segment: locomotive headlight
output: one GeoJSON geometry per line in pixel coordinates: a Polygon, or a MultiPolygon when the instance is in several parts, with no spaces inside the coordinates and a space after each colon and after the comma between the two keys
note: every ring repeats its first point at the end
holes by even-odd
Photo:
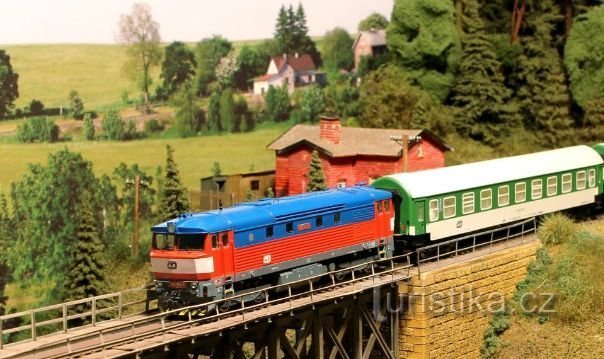
{"type": "Polygon", "coordinates": [[[172,222],[168,222],[167,227],[169,233],[175,233],[176,228],[175,223],[172,222]]]}
{"type": "Polygon", "coordinates": [[[198,285],[198,283],[196,282],[192,282],[190,285],[191,289],[195,289],[193,290],[197,289],[198,285]]]}

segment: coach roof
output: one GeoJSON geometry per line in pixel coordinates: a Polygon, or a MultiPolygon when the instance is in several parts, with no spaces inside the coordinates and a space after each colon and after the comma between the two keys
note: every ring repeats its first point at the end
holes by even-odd
{"type": "Polygon", "coordinates": [[[576,146],[554,150],[479,162],[409,173],[400,173],[383,177],[375,181],[372,185],[379,189],[382,183],[393,182],[407,191],[412,198],[419,198],[448,193],[502,183],[527,178],[555,173],[602,164],[603,160],[596,151],[587,146],[576,146]]]}

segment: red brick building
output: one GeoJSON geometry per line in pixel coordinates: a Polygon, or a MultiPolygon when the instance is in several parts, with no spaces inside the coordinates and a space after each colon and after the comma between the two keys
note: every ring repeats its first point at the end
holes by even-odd
{"type": "Polygon", "coordinates": [[[318,150],[328,187],[351,186],[361,182],[370,183],[375,179],[384,175],[403,171],[403,150],[400,144],[391,140],[391,136],[409,136],[408,157],[408,172],[445,166],[444,152],[451,149],[446,143],[427,130],[407,130],[342,127],[338,118],[322,118],[319,126],[303,125],[295,125],[266,147],[276,151],[275,195],[280,196],[304,193],[308,182],[307,174],[313,148],[318,150]]]}

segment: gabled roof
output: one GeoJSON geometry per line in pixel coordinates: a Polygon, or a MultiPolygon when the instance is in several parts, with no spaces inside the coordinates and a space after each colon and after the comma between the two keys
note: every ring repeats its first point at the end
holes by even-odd
{"type": "Polygon", "coordinates": [[[369,155],[393,157],[398,157],[402,156],[402,146],[390,139],[390,136],[400,136],[407,135],[411,138],[418,136],[425,138],[430,138],[433,142],[444,150],[452,150],[449,146],[429,131],[425,130],[376,129],[370,128],[341,127],[340,142],[336,144],[329,140],[320,137],[320,127],[308,125],[295,125],[267,146],[267,149],[275,150],[279,153],[286,152],[302,144],[309,144],[317,147],[322,150],[331,157],[346,157],[360,155],[369,155]]]}
{"type": "Polygon", "coordinates": [[[353,44],[352,49],[356,47],[357,42],[360,40],[361,36],[367,39],[368,43],[373,47],[378,46],[386,46],[386,31],[382,29],[380,30],[360,31],[355,40],[353,44]]]}
{"type": "Polygon", "coordinates": [[[292,67],[294,71],[303,71],[316,70],[316,67],[310,55],[306,54],[301,54],[297,56],[296,55],[278,56],[273,57],[272,60],[274,61],[277,68],[279,72],[286,63],[292,67]]]}

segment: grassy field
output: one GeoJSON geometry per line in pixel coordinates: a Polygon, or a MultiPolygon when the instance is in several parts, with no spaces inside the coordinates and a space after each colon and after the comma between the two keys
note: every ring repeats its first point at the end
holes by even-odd
{"type": "Polygon", "coordinates": [[[232,174],[246,172],[252,168],[256,171],[274,169],[274,152],[265,149],[268,144],[288,128],[289,124],[283,123],[262,128],[254,132],[243,134],[230,134],[180,139],[150,139],[127,142],[90,142],[84,141],[48,144],[34,144],[0,143],[0,187],[6,193],[10,187],[10,183],[19,180],[26,171],[29,163],[46,163],[49,154],[65,147],[82,154],[84,158],[92,162],[94,171],[97,175],[104,174],[111,175],[115,167],[121,162],[128,164],[137,163],[148,173],[154,176],[157,166],[165,167],[166,153],[166,145],[170,144],[175,150],[175,158],[185,185],[189,188],[199,189],[199,178],[211,175],[211,169],[214,161],[219,161],[223,174],[232,174]]]}

